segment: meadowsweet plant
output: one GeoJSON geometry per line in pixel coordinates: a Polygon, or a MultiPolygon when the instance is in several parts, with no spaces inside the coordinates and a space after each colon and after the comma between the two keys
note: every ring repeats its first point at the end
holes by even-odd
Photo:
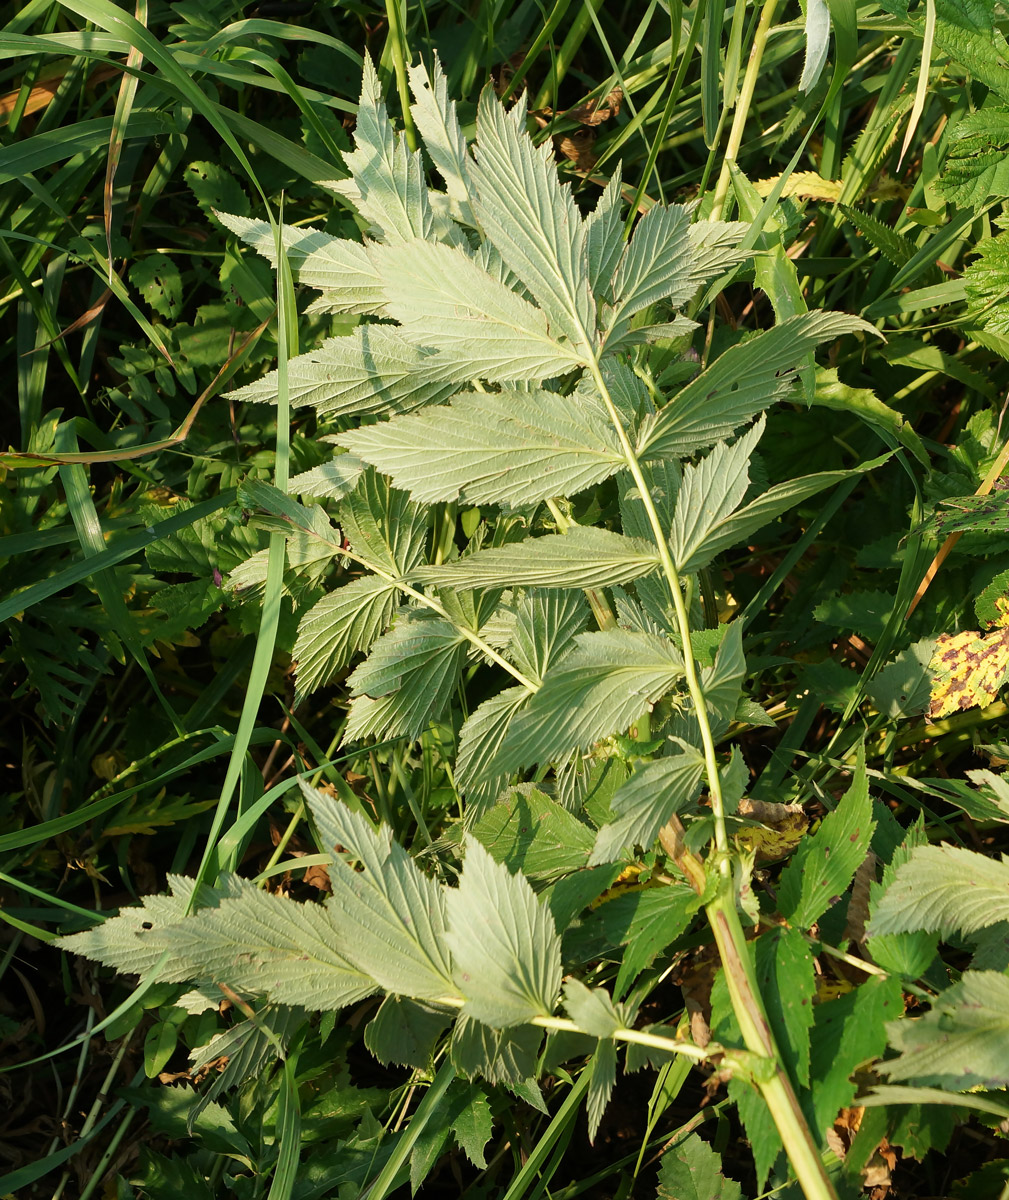
{"type": "MultiPolygon", "coordinates": [[[[376,1166],[370,1196],[397,1187],[459,1078],[504,1085],[527,1104],[542,1106],[540,1079],[590,1055],[578,1086],[594,1136],[620,1072],[656,1064],[678,1088],[694,1063],[714,1067],[738,1106],[761,1186],[784,1152],[804,1194],[821,1200],[837,1193],[824,1156],[835,1114],[854,1099],[853,1069],[886,1049],[886,1022],[898,1022],[891,1079],[917,1078],[926,1040],[902,1017],[901,975],[919,975],[935,952],[934,924],[914,893],[916,863],[951,881],[950,850],[888,844],[890,890],[870,929],[877,967],[855,991],[814,1008],[818,924],[847,892],[866,861],[877,825],[862,757],[833,811],[801,841],[773,891],[758,901],[753,882],[757,828],[775,806],[748,798],[749,775],[733,737],[770,719],[746,691],[745,618],[725,603],[717,560],[811,496],[877,467],[883,459],[767,485],[759,454],[768,408],[807,395],[816,347],[877,332],[858,317],[828,311],[800,312],[712,356],[693,318],[754,255],[741,247],[748,224],[702,218],[688,206],[656,205],[629,222],[618,171],[586,217],[557,173],[550,143],[533,144],[522,97],[508,107],[485,90],[468,146],[440,69],[411,68],[412,122],[424,146],[414,151],[389,121],[372,65],[367,61],[348,178],[329,184],[355,206],[364,242],[218,212],[230,231],[317,294],[310,309],[356,319],[349,328],[233,394],[239,401],[312,407],[332,457],[279,489],[250,475],[239,498],[260,527],[287,537],[285,585],[293,595],[325,593],[298,612],[297,699],[346,678],[351,698],[339,736],[346,748],[437,738],[459,809],[450,833],[417,849],[399,844],[347,786],[328,792],[300,782],[333,889],[324,903],[298,903],[225,872],[215,881],[172,876],[170,891],[60,944],[146,981],[188,985],[178,1005],[194,1013],[231,999],[246,1018],[198,1053],[232,1058],[209,1099],[256,1065],[287,1052],[308,1015],[356,1008],[369,1013],[364,1042],[380,1061],[410,1066],[429,1087],[405,1134],[376,1166]],[[713,947],[705,1020],[664,1022],[657,954],[688,934],[713,947]],[[622,930],[605,924],[618,878],[637,880],[639,909],[622,930]],[[601,984],[594,965],[608,954],[620,964],[601,984]],[[429,188],[425,154],[444,187],[429,188]]],[[[718,1156],[696,1138],[662,1169],[668,1190],[718,1176],[718,1156]]],[[[230,574],[233,595],[256,595],[269,569],[265,550],[230,574]]],[[[460,1137],[479,1163],[490,1126],[467,1124],[460,1137]]],[[[297,1107],[289,1070],[280,1105],[297,1107]]]]}

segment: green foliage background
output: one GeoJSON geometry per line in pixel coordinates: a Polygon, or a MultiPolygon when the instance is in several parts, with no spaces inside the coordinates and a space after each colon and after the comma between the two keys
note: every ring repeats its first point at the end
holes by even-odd
{"type": "Polygon", "coordinates": [[[7,19],[0,157],[0,266],[9,412],[0,486],[5,772],[0,829],[4,1067],[15,1094],[0,1195],[382,1196],[408,1187],[485,1197],[796,1194],[797,1148],[781,1140],[712,930],[728,877],[781,1063],[838,1194],[855,1194],[881,1161],[899,1194],[956,1194],[1001,1194],[1006,1053],[1005,704],[928,721],[929,663],[938,635],[987,627],[1005,590],[1005,491],[972,498],[1001,469],[1009,339],[1005,13],[991,4],[624,4],[263,4],[32,0],[7,19]],[[691,636],[678,627],[613,413],[630,434],[680,576],[691,636]],[[948,534],[961,535],[919,603],[908,609],[948,534]],[[861,1124],[831,1141],[825,1132],[858,1096],[861,1124]],[[479,169],[464,150],[479,126],[479,169]]]}

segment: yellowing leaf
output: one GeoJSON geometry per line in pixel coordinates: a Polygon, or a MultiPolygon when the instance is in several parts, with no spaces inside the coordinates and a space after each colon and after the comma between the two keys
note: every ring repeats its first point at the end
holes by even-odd
{"type": "Polygon", "coordinates": [[[928,716],[937,719],[959,711],[991,704],[1009,675],[1009,597],[1001,597],[995,603],[998,616],[995,630],[987,634],[976,631],[940,635],[929,668],[934,672],[928,716]]]}

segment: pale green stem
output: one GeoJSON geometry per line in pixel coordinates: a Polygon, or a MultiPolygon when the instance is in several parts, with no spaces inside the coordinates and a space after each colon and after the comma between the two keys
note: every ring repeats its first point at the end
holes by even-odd
{"type": "MultiPolygon", "coordinates": [[[[773,1064],[773,1074],[765,1079],[755,1075],[754,1079],[772,1116],[807,1200],[838,1200],[779,1055],[758,988],[736,906],[725,821],[724,804],[713,735],[691,645],[689,618],[677,569],[663,527],[642,470],[594,355],[588,365],[618,436],[626,462],[644,505],[674,606],[683,651],[685,679],[695,707],[704,753],[715,832],[715,844],[720,880],[718,897],[705,908],[718,948],[733,1007],[747,1050],[773,1064]]],[[[764,15],[773,10],[776,0],[767,0],[764,15]]]]}
{"type": "Polygon", "coordinates": [[[739,93],[736,107],[719,176],[716,184],[711,215],[712,220],[720,219],[728,193],[731,180],[730,164],[735,164],[752,102],[764,52],[779,0],[765,0],[750,52],[747,68],[739,93]]]}

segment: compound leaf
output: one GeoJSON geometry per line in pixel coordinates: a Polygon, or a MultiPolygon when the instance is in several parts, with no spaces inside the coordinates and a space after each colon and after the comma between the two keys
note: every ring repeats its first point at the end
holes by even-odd
{"type": "Polygon", "coordinates": [[[483,230],[506,264],[539,303],[555,335],[563,334],[579,354],[586,352],[596,324],[595,306],[589,286],[584,224],[568,185],[561,185],[553,160],[553,148],[549,140],[537,149],[525,130],[526,106],[524,97],[506,112],[489,87],[481,95],[478,114],[477,165],[474,172],[477,195],[475,210],[483,230]]]}
{"type": "MultiPolygon", "coordinates": [[[[397,330],[387,325],[370,324],[358,327],[346,336],[326,339],[316,348],[291,360],[288,365],[288,386],[291,406],[313,406],[320,415],[340,417],[403,412],[444,401],[458,389],[457,373],[451,360],[411,345],[397,330]]],[[[274,371],[227,394],[237,402],[276,403],[278,395],[278,373],[274,371]]]]}
{"type": "Polygon", "coordinates": [[[388,313],[400,322],[404,336],[417,346],[434,350],[459,382],[480,378],[496,382],[533,381],[564,373],[581,364],[580,356],[557,342],[551,334],[545,314],[492,276],[460,249],[443,244],[418,242],[406,245],[376,247],[372,253],[383,277],[388,313]]]}
{"type": "Polygon", "coordinates": [[[329,186],[344,195],[368,221],[374,234],[390,242],[410,242],[430,236],[433,222],[420,152],[409,152],[402,136],[395,132],[389,120],[374,66],[369,55],[365,55],[362,86],[354,135],[355,150],[344,154],[345,165],[351,173],[351,179],[333,182],[329,186]]]}
{"type": "Polygon", "coordinates": [[[662,409],[644,436],[640,454],[647,459],[687,455],[732,435],[736,429],[776,401],[792,393],[798,370],[807,355],[820,343],[854,331],[877,333],[874,327],[848,313],[812,312],[795,315],[727,350],[685,387],[662,409]]]}

